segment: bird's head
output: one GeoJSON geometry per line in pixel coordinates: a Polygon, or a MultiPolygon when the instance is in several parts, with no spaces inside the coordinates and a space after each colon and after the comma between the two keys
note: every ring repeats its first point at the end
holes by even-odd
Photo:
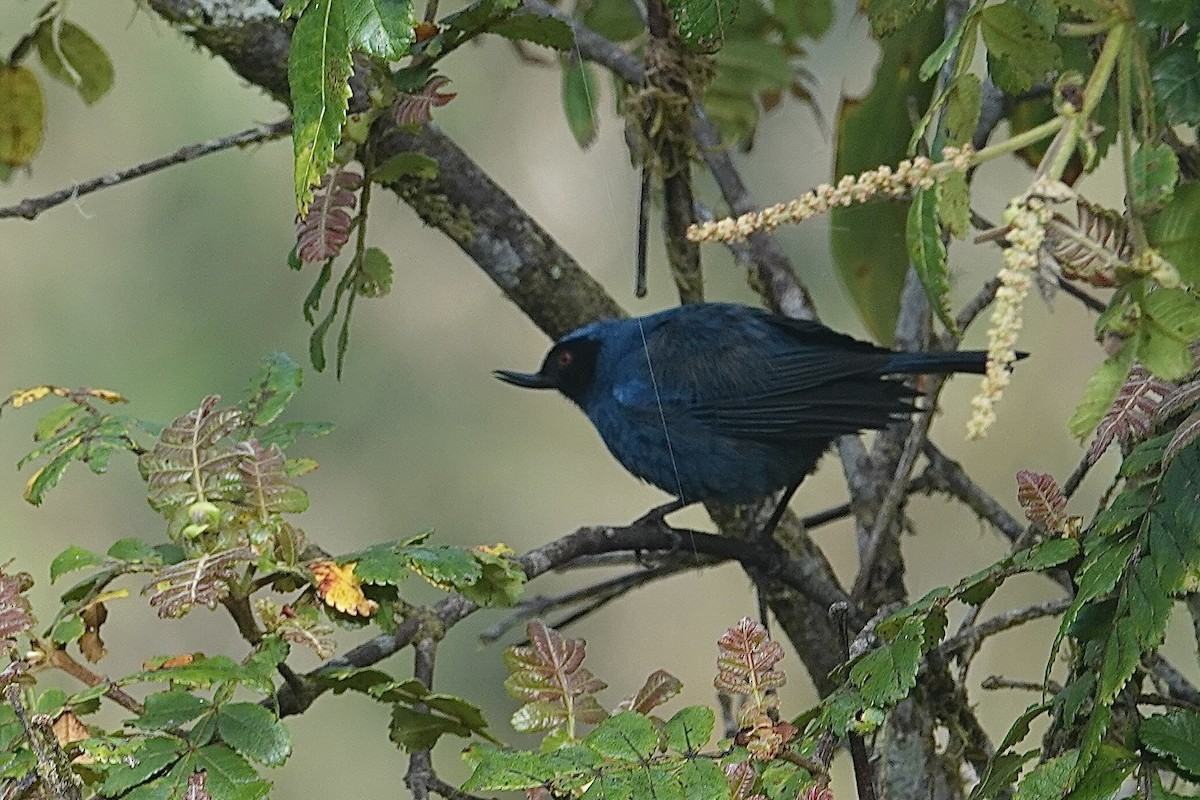
{"type": "Polygon", "coordinates": [[[588,392],[593,385],[601,342],[598,338],[588,335],[572,335],[557,342],[547,354],[538,373],[523,373],[506,370],[496,370],[492,373],[499,379],[514,386],[535,389],[556,389],[582,407],[588,392]]]}

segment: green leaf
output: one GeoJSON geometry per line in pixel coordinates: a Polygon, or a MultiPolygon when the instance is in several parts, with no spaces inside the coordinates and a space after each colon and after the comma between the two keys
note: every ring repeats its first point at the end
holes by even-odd
{"type": "Polygon", "coordinates": [[[1127,345],[1118,353],[1106,359],[1088,381],[1084,391],[1084,396],[1068,421],[1067,426],[1071,435],[1082,440],[1092,432],[1112,403],[1129,372],[1133,358],[1133,347],[1127,345]]]}
{"type": "Polygon", "coordinates": [[[663,727],[663,733],[668,749],[687,755],[694,754],[707,745],[712,734],[715,718],[713,710],[705,706],[690,706],[679,711],[668,720],[663,727]]]}
{"type": "Polygon", "coordinates": [[[240,702],[222,705],[217,712],[217,726],[223,741],[247,759],[269,766],[278,766],[284,763],[291,752],[291,737],[283,723],[269,710],[255,703],[240,702]]]}
{"type": "Polygon", "coordinates": [[[57,555],[50,565],[50,579],[52,584],[62,575],[68,572],[101,563],[105,559],[100,554],[72,545],[57,555]]]}
{"type": "Polygon", "coordinates": [[[458,585],[457,590],[466,598],[480,605],[505,607],[514,605],[520,599],[527,579],[525,571],[515,559],[502,554],[496,554],[480,548],[474,548],[471,552],[472,556],[481,565],[482,573],[477,581],[471,584],[458,585]]]}
{"type": "Polygon", "coordinates": [[[1027,91],[1036,83],[1043,80],[1047,74],[1060,66],[1062,59],[1061,52],[1050,36],[1029,13],[1011,1],[985,7],[980,15],[982,35],[987,49],[989,72],[997,86],[1005,92],[1015,94],[1027,91]]]}
{"type": "Polygon", "coordinates": [[[122,794],[163,772],[179,759],[183,743],[176,739],[163,737],[152,737],[141,740],[139,745],[127,759],[123,759],[110,766],[98,790],[101,795],[110,797],[122,794]]]}
{"type": "Polygon", "coordinates": [[[673,17],[680,36],[689,47],[695,51],[709,53],[714,52],[722,46],[729,27],[737,16],[740,0],[667,0],[667,6],[673,17]]]}
{"type": "Polygon", "coordinates": [[[345,17],[350,46],[367,54],[391,61],[397,60],[407,54],[408,50],[414,39],[415,16],[411,0],[345,0],[345,17]]]}
{"type": "Polygon", "coordinates": [[[469,552],[461,548],[447,545],[417,545],[404,548],[403,553],[409,568],[439,588],[451,589],[476,583],[482,576],[482,566],[469,552]]]}
{"type": "Polygon", "coordinates": [[[389,739],[407,752],[412,752],[432,748],[443,734],[449,733],[464,737],[470,736],[472,732],[468,726],[458,721],[440,715],[419,711],[398,703],[393,707],[389,729],[389,739]]]}
{"type": "Polygon", "coordinates": [[[865,701],[872,706],[888,706],[903,699],[914,686],[925,639],[925,615],[917,614],[907,618],[893,641],[867,653],[852,664],[849,675],[852,682],[861,688],[865,701]]]}
{"type": "Polygon", "coordinates": [[[720,766],[713,760],[705,758],[697,758],[683,763],[676,776],[682,790],[683,797],[687,800],[724,800],[730,796],[728,781],[720,766]]]}
{"type": "Polygon", "coordinates": [[[1154,55],[1151,67],[1151,80],[1155,97],[1170,124],[1200,125],[1200,58],[1197,53],[1197,34],[1192,30],[1154,55]]]}
{"type": "Polygon", "coordinates": [[[328,169],[345,120],[350,91],[349,81],[352,71],[349,40],[344,15],[344,0],[313,0],[296,25],[292,38],[288,69],[294,123],[293,127],[295,190],[300,216],[305,215],[313,196],[313,189],[328,169]]]}
{"type": "Polygon", "coordinates": [[[917,191],[910,206],[906,229],[908,251],[915,270],[925,290],[931,306],[945,327],[953,333],[957,333],[957,327],[949,301],[950,286],[946,250],[942,240],[938,217],[938,195],[936,186],[917,191]]]}
{"type": "MultiPolygon", "coordinates": [[[[919,71],[919,77],[921,81],[926,82],[932,79],[949,60],[952,55],[957,51],[962,40],[975,37],[978,24],[978,16],[975,5],[971,10],[963,16],[955,30],[928,56],[922,64],[919,71]]],[[[967,77],[971,73],[965,73],[960,78],[967,77]]]]}
{"type": "Polygon", "coordinates": [[[133,538],[123,538],[111,545],[107,552],[109,558],[128,563],[139,563],[160,564],[164,562],[163,556],[157,548],[139,539],[133,538]]]}
{"type": "Polygon", "coordinates": [[[392,156],[375,168],[372,174],[372,180],[381,184],[390,184],[402,178],[409,177],[427,180],[432,180],[436,178],[438,173],[438,162],[426,155],[414,152],[401,152],[392,156]]]}
{"type": "MultiPolygon", "coordinates": [[[[872,33],[876,38],[885,38],[895,33],[910,22],[919,14],[928,8],[930,0],[866,0],[865,9],[871,25],[872,33]]],[[[928,80],[921,77],[922,81],[928,80]]]]}
{"type": "Polygon", "coordinates": [[[1200,299],[1185,289],[1156,289],[1145,294],[1140,303],[1142,314],[1139,320],[1140,336],[1137,341],[1136,359],[1157,376],[1169,380],[1183,379],[1194,370],[1195,361],[1189,350],[1189,344],[1200,337],[1200,299]]]}
{"type": "Polygon", "coordinates": [[[94,104],[110,90],[114,79],[113,65],[104,49],[84,30],[67,20],[48,20],[39,26],[35,39],[39,57],[48,74],[60,81],[76,89],[87,104],[94,104]]]}
{"type": "Polygon", "coordinates": [[[44,100],[41,85],[37,77],[28,67],[21,65],[0,65],[0,163],[13,167],[22,166],[30,161],[40,148],[44,133],[44,100]]]}
{"type": "Polygon", "coordinates": [[[167,658],[150,660],[149,669],[131,675],[119,681],[122,686],[137,682],[172,682],[186,687],[203,688],[222,682],[245,682],[247,675],[241,666],[225,655],[215,656],[198,656],[189,663],[176,666],[154,668],[155,662],[165,662],[167,658]]]}
{"type": "Polygon", "coordinates": [[[1054,538],[1039,543],[1030,548],[1017,552],[1012,558],[1013,565],[1024,571],[1035,572],[1041,572],[1064,563],[1079,553],[1079,544],[1075,539],[1067,538],[1054,538]]]}
{"type": "Polygon", "coordinates": [[[1143,719],[1138,730],[1138,736],[1143,745],[1155,753],[1169,760],[1175,767],[1193,775],[1200,775],[1200,715],[1193,711],[1178,709],[1143,719]]]}
{"type": "MultiPolygon", "coordinates": [[[[212,798],[227,798],[231,800],[255,800],[265,796],[271,786],[270,782],[259,779],[257,771],[240,755],[224,745],[209,745],[198,751],[185,767],[187,771],[180,783],[186,783],[186,779],[194,770],[204,769],[207,774],[207,788],[212,798]]],[[[183,797],[181,784],[175,797],[183,797]]]]}
{"type": "Polygon", "coordinates": [[[61,620],[55,624],[51,632],[51,638],[56,644],[65,645],[77,640],[85,631],[85,626],[79,614],[74,614],[61,620]]]}
{"type": "Polygon", "coordinates": [[[1133,178],[1134,206],[1141,213],[1160,207],[1170,201],[1179,179],[1178,159],[1168,144],[1142,146],[1133,156],[1131,170],[1133,178]]]}
{"type": "Polygon", "coordinates": [[[595,140],[599,123],[597,111],[597,105],[599,97],[599,86],[594,69],[590,63],[575,57],[560,59],[562,68],[562,103],[568,126],[579,147],[586,150],[595,140]]]}
{"type": "Polygon", "coordinates": [[[1186,183],[1177,187],[1169,204],[1150,220],[1147,231],[1151,244],[1155,246],[1163,256],[1177,268],[1184,283],[1200,287],[1200,183],[1186,183]]]}
{"type": "Polygon", "coordinates": [[[1078,751],[1072,750],[1036,766],[1023,778],[1013,796],[1013,800],[1060,800],[1063,795],[1063,787],[1068,785],[1070,777],[1074,771],[1078,760],[1078,751]]]}
{"type": "MultiPolygon", "coordinates": [[[[962,145],[971,141],[980,116],[982,103],[982,86],[980,78],[972,73],[967,73],[958,77],[948,89],[947,94],[944,120],[946,141],[950,144],[962,145]]],[[[961,176],[965,184],[965,175],[955,172],[954,174],[961,176]]],[[[960,239],[963,235],[955,233],[960,239]]]]}
{"type": "Polygon", "coordinates": [[[476,743],[464,752],[464,758],[473,764],[473,773],[461,788],[468,792],[491,791],[511,791],[537,787],[552,781],[556,778],[556,771],[546,764],[541,756],[531,752],[503,749],[489,745],[476,743]]]}
{"type": "Polygon", "coordinates": [[[556,17],[533,14],[518,14],[488,26],[488,31],[515,41],[525,41],[563,51],[570,51],[574,46],[574,34],[569,25],[556,17]]]}
{"type": "Polygon", "coordinates": [[[625,762],[642,762],[652,754],[658,745],[658,732],[648,718],[634,712],[622,712],[603,721],[585,738],[584,744],[597,753],[608,759],[625,762]]]}
{"type": "Polygon", "coordinates": [[[391,291],[393,279],[393,269],[389,258],[382,250],[376,247],[369,247],[364,251],[356,281],[356,290],[359,295],[372,298],[385,296],[391,291]]]}
{"type": "Polygon", "coordinates": [[[64,403],[49,412],[39,419],[34,432],[34,440],[39,442],[51,440],[80,418],[88,414],[87,408],[73,403],[64,403]]]}
{"type": "Polygon", "coordinates": [[[78,444],[65,449],[35,472],[27,482],[23,494],[25,500],[35,506],[42,504],[45,494],[56,486],[71,463],[83,455],[83,448],[78,444]]]}
{"type": "MultiPolygon", "coordinates": [[[[925,108],[932,98],[933,85],[919,80],[915,67],[943,41],[942,15],[926,12],[882,44],[882,57],[875,71],[872,89],[861,99],[843,97],[837,119],[835,175],[855,175],[883,164],[894,165],[906,157],[906,143],[913,131],[911,107],[925,108]],[[887,136],[878,135],[883,129],[889,132],[887,136]]],[[[884,344],[892,342],[899,308],[899,300],[910,262],[905,247],[908,211],[902,202],[876,202],[830,210],[831,249],[840,279],[872,336],[884,344]]],[[[904,7],[919,8],[925,4],[905,3],[904,7]]]]}
{"type": "Polygon", "coordinates": [[[138,717],[129,722],[142,730],[166,730],[184,725],[212,709],[211,701],[181,689],[172,689],[165,692],[154,693],[146,697],[144,705],[145,711],[138,717]]]}
{"type": "MultiPolygon", "coordinates": [[[[273,422],[282,414],[302,385],[303,373],[299,365],[285,353],[277,351],[270,354],[263,359],[258,371],[247,387],[248,398],[243,406],[251,422],[256,426],[264,426],[273,422]]],[[[271,443],[259,440],[265,448],[271,443]]]]}
{"type": "Polygon", "coordinates": [[[1022,753],[1001,753],[992,757],[978,783],[970,793],[968,800],[985,800],[1011,788],[1012,783],[1025,764],[1041,753],[1035,749],[1022,753]]]}

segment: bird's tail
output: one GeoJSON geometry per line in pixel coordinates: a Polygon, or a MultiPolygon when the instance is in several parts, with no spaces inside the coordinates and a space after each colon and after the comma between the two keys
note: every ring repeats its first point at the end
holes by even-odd
{"type": "MultiPolygon", "coordinates": [[[[943,351],[941,352],[926,352],[896,353],[884,366],[881,374],[938,374],[960,372],[981,374],[985,372],[987,356],[986,351],[943,351]]],[[[1026,357],[1028,353],[1018,353],[1018,359],[1026,357]]]]}

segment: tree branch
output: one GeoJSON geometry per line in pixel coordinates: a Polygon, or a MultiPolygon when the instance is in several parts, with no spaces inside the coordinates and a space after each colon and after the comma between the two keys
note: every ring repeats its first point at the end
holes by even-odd
{"type": "Polygon", "coordinates": [[[117,172],[97,177],[39,197],[27,198],[14,205],[0,208],[0,218],[22,218],[31,221],[46,210],[99,190],[109,188],[152,173],[208,155],[232,148],[277,139],[291,131],[291,118],[270,124],[253,127],[233,134],[180,148],[172,153],[117,172]]]}

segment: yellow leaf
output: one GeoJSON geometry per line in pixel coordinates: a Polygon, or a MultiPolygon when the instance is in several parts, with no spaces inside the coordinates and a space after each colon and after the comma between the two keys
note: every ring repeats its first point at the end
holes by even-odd
{"type": "Polygon", "coordinates": [[[110,390],[89,388],[81,391],[81,392],[111,404],[128,402],[128,400],[118,393],[110,390]]]}
{"type": "Polygon", "coordinates": [[[41,86],[35,74],[27,66],[0,66],[0,161],[14,167],[25,165],[31,160],[41,146],[44,128],[44,104],[41,86]]]}
{"type": "Polygon", "coordinates": [[[378,603],[365,597],[359,580],[354,574],[355,562],[339,565],[331,561],[312,562],[309,567],[316,579],[317,594],[327,604],[344,613],[356,616],[371,616],[378,608],[378,603]]]}
{"type": "Polygon", "coordinates": [[[471,549],[489,555],[497,557],[508,558],[515,556],[515,552],[512,548],[501,542],[491,545],[477,545],[471,549]]]}
{"type": "Polygon", "coordinates": [[[12,392],[7,401],[15,408],[19,408],[23,406],[37,401],[54,392],[56,387],[46,385],[42,385],[27,389],[19,389],[12,392]]]}

